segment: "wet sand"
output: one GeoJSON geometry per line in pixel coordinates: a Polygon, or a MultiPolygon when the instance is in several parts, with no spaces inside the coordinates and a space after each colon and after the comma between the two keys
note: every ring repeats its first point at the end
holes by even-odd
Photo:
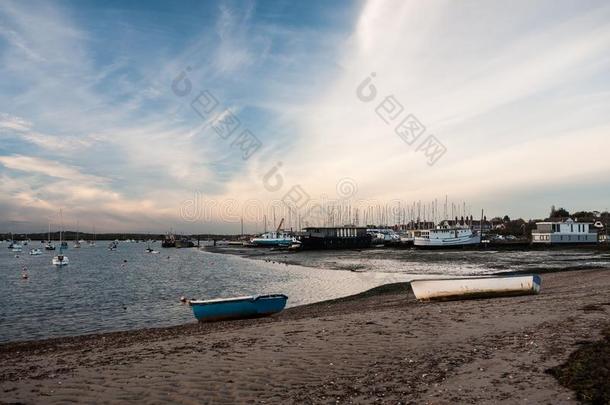
{"type": "Polygon", "coordinates": [[[464,403],[575,403],[575,393],[559,385],[546,370],[564,362],[582,342],[597,340],[610,318],[610,272],[604,269],[543,274],[541,295],[480,300],[420,303],[414,299],[408,284],[388,285],[351,297],[289,309],[275,317],[210,324],[192,324],[174,327],[0,345],[0,402],[45,403],[122,403],[126,402],[203,404],[232,403],[423,403],[443,404],[464,403]]]}

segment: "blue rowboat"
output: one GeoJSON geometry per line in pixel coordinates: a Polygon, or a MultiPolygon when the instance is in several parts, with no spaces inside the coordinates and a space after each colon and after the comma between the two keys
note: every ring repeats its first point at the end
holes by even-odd
{"type": "Polygon", "coordinates": [[[189,303],[192,307],[195,318],[200,321],[214,321],[230,319],[249,318],[270,315],[282,311],[286,304],[288,297],[283,294],[271,294],[273,295],[247,296],[222,299],[200,300],[191,300],[189,303]]]}

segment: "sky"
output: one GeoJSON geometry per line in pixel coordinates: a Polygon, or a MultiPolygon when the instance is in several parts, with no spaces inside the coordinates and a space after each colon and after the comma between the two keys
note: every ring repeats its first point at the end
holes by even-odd
{"type": "Polygon", "coordinates": [[[106,1],[7,1],[0,2],[0,231],[22,233],[58,228],[60,208],[65,228],[102,232],[240,232],[242,217],[246,232],[258,232],[276,225],[283,216],[290,227],[321,224],[331,216],[334,222],[356,222],[379,220],[381,208],[391,206],[391,219],[430,215],[436,200],[435,218],[463,213],[477,215],[544,218],[553,204],[572,210],[607,210],[610,206],[610,4],[603,1],[464,1],[362,1],[346,2],[236,1],[232,2],[106,1]],[[314,207],[348,206],[353,214],[319,214],[314,207]]]}

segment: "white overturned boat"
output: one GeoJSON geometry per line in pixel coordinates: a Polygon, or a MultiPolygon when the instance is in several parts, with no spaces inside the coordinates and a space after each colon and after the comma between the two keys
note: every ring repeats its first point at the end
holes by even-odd
{"type": "Polygon", "coordinates": [[[444,299],[465,299],[538,294],[541,287],[541,279],[539,275],[524,275],[520,276],[503,276],[436,279],[412,280],[411,285],[412,289],[417,299],[421,300],[444,299]]]}

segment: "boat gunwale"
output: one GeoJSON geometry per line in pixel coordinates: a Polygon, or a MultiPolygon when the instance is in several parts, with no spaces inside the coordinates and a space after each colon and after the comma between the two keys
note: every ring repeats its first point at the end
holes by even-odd
{"type": "Polygon", "coordinates": [[[425,278],[419,279],[421,278],[411,280],[410,283],[422,281],[439,281],[462,280],[472,280],[483,279],[506,278],[531,277],[536,277],[541,278],[539,274],[514,274],[500,275],[494,274],[496,275],[492,275],[484,276],[486,275],[470,277],[470,276],[461,277],[441,278],[425,278]]]}
{"type": "Polygon", "coordinates": [[[247,301],[255,302],[258,300],[267,298],[278,299],[280,298],[288,300],[288,296],[284,294],[266,294],[268,295],[249,296],[245,296],[226,298],[220,298],[205,300],[191,300],[188,302],[192,305],[203,305],[234,302],[247,301]]]}

